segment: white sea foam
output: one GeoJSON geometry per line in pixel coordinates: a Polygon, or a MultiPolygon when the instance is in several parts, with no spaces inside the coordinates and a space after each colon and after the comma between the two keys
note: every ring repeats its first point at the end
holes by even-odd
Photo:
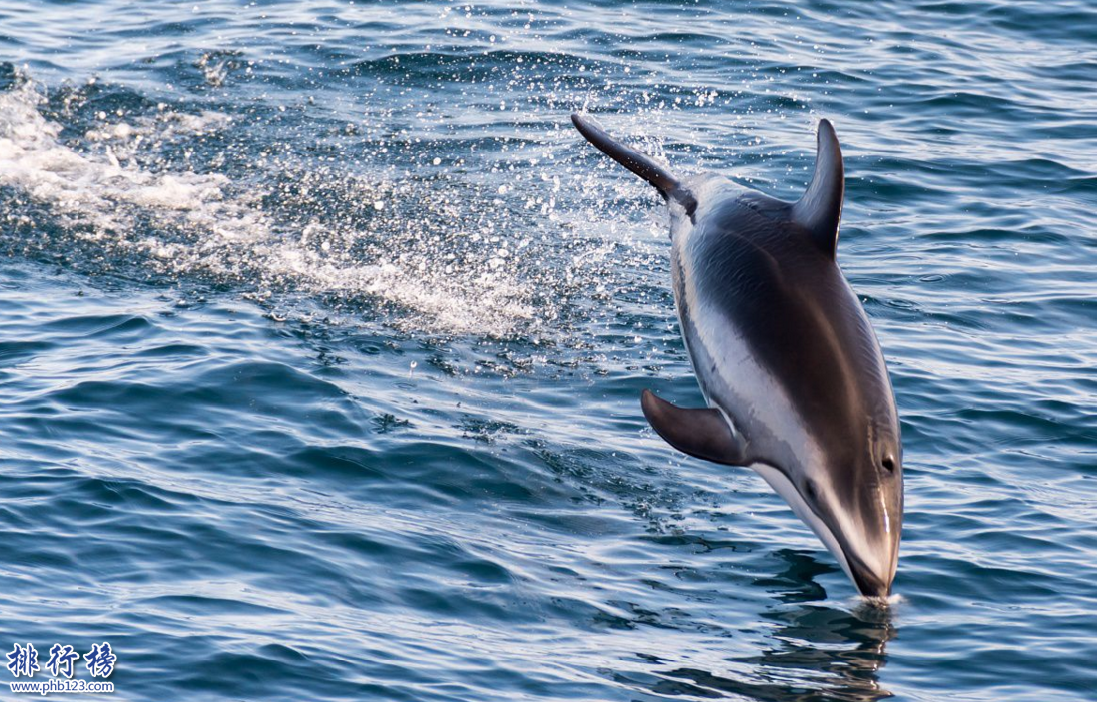
{"type": "Polygon", "coordinates": [[[552,286],[569,287],[580,272],[605,259],[614,248],[604,242],[571,240],[554,212],[560,177],[528,178],[529,187],[470,191],[468,184],[428,182],[412,176],[365,178],[329,171],[309,171],[307,165],[291,173],[308,206],[330,195],[333,181],[341,203],[368,203],[368,214],[349,219],[301,221],[288,209],[263,204],[274,182],[291,171],[283,161],[272,160],[270,177],[239,184],[223,173],[194,171],[157,155],[164,144],[203,137],[231,127],[234,118],[220,113],[183,114],[162,106],[152,115],[99,114],[82,139],[62,139],[62,126],[42,115],[43,90],[28,80],[0,94],[0,183],[47,207],[68,237],[103,247],[104,257],[116,253],[141,256],[153,271],[170,275],[213,274],[262,290],[286,289],[378,300],[401,307],[398,324],[434,333],[468,333],[500,336],[547,325],[558,313],[552,286]],[[527,231],[536,220],[555,228],[549,235],[527,231]],[[558,233],[566,241],[562,247],[553,241],[558,233]],[[507,211],[528,212],[511,218],[507,211]]]}
{"type": "MultiPolygon", "coordinates": [[[[109,147],[101,153],[82,153],[60,141],[61,125],[46,119],[38,109],[44,98],[32,83],[27,81],[8,92],[0,94],[0,184],[22,191],[70,223],[91,225],[91,236],[113,236],[118,244],[141,245],[133,239],[135,217],[143,210],[162,224],[183,224],[231,238],[259,238],[267,235],[264,218],[247,203],[225,197],[224,188],[229,179],[220,174],[200,174],[190,171],[159,173],[144,169],[131,158],[122,159],[109,147]]],[[[143,138],[144,131],[119,123],[94,130],[103,134],[110,133],[113,141],[126,141],[143,138]]]]}

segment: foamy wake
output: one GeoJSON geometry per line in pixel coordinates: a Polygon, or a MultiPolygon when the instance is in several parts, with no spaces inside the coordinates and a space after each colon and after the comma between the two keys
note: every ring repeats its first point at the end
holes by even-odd
{"type": "MultiPolygon", "coordinates": [[[[261,240],[270,236],[268,220],[250,202],[226,197],[228,178],[219,174],[200,174],[189,171],[157,173],[141,168],[132,156],[135,145],[159,125],[150,119],[135,127],[123,122],[90,130],[86,138],[107,143],[102,153],[81,153],[60,142],[61,125],[46,119],[38,110],[44,99],[32,82],[26,80],[6,93],[0,93],[0,186],[9,186],[43,204],[70,226],[74,236],[93,239],[111,238],[117,244],[135,247],[165,258],[175,253],[151,236],[138,236],[135,225],[140,215],[152,223],[144,229],[185,227],[231,241],[261,240]]],[[[197,117],[169,117],[160,121],[172,135],[226,121],[222,116],[211,114],[197,117]]]]}
{"type": "MultiPolygon", "coordinates": [[[[71,240],[101,248],[104,256],[121,253],[136,257],[155,272],[174,275],[209,274],[246,283],[260,291],[287,289],[380,300],[401,308],[400,323],[433,333],[465,333],[503,336],[549,323],[557,311],[545,302],[546,277],[528,275],[530,266],[544,266],[545,251],[521,250],[530,243],[525,234],[508,236],[506,222],[484,222],[485,211],[453,211],[467,196],[461,193],[435,207],[433,219],[393,219],[401,197],[416,199],[447,198],[424,181],[364,182],[343,174],[345,196],[388,210],[389,217],[349,223],[299,222],[263,208],[263,185],[235,183],[221,173],[198,173],[149,157],[148,145],[197,137],[229,128],[233,118],[219,113],[181,114],[162,107],[154,116],[97,115],[96,125],[70,144],[61,138],[62,126],[42,115],[43,90],[28,79],[0,94],[0,185],[48,210],[71,240]],[[522,256],[534,256],[520,276],[522,256]]],[[[588,266],[613,250],[603,245],[564,252],[565,269],[553,273],[565,282],[572,276],[568,266],[588,266]]],[[[9,231],[34,231],[33,216],[16,208],[0,215],[0,225],[9,231]]]]}

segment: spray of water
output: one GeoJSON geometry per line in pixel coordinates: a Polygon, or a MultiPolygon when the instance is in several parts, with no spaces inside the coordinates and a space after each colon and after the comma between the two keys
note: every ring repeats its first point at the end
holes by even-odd
{"type": "MultiPolygon", "coordinates": [[[[539,337],[561,327],[586,298],[616,281],[626,285],[624,271],[643,270],[661,226],[657,213],[639,214],[649,195],[639,183],[606,184],[596,171],[558,159],[530,168],[503,168],[489,179],[445,166],[441,152],[424,172],[384,167],[362,173],[330,159],[309,159],[271,147],[248,169],[232,169],[221,152],[191,160],[191,152],[212,141],[227,144],[252,125],[240,125],[246,119],[216,111],[184,111],[161,104],[154,109],[91,113],[67,123],[50,118],[45,88],[23,75],[0,95],[0,188],[9,204],[0,215],[2,239],[9,249],[33,255],[46,253],[114,269],[127,266],[155,279],[204,278],[239,287],[250,296],[268,299],[284,291],[302,292],[359,309],[381,310],[395,326],[432,333],[539,337]]],[[[564,140],[554,129],[537,148],[557,152],[564,140]]],[[[79,105],[81,88],[70,88],[52,101],[79,105]]]]}

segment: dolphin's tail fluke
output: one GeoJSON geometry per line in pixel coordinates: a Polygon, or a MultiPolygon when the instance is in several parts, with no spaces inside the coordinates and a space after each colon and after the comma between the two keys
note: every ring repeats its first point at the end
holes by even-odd
{"type": "Polygon", "coordinates": [[[580,133],[597,148],[658,189],[665,199],[678,201],[690,214],[696,208],[696,202],[693,196],[681,183],[679,179],[649,156],[627,146],[616,140],[603,130],[599,124],[591,118],[574,112],[571,117],[573,123],[580,133]]]}

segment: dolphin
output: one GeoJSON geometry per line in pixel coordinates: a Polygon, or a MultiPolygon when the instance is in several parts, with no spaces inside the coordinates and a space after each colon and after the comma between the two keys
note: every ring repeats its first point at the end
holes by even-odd
{"type": "Polygon", "coordinates": [[[824,118],[818,125],[815,173],[804,195],[795,202],[783,201],[746,188],[715,172],[681,178],[650,157],[613,139],[593,119],[575,112],[571,120],[586,140],[656,188],[669,206],[672,284],[681,334],[708,408],[683,409],[645,390],[641,398],[642,411],[650,425],[669,445],[691,456],[726,465],[750,467],[761,475],[823,542],[864,597],[885,598],[890,594],[897,564],[903,509],[902,451],[898,416],[887,369],[869,319],[837,265],[836,252],[844,188],[844,169],[838,140],[832,124],[824,118]]]}

